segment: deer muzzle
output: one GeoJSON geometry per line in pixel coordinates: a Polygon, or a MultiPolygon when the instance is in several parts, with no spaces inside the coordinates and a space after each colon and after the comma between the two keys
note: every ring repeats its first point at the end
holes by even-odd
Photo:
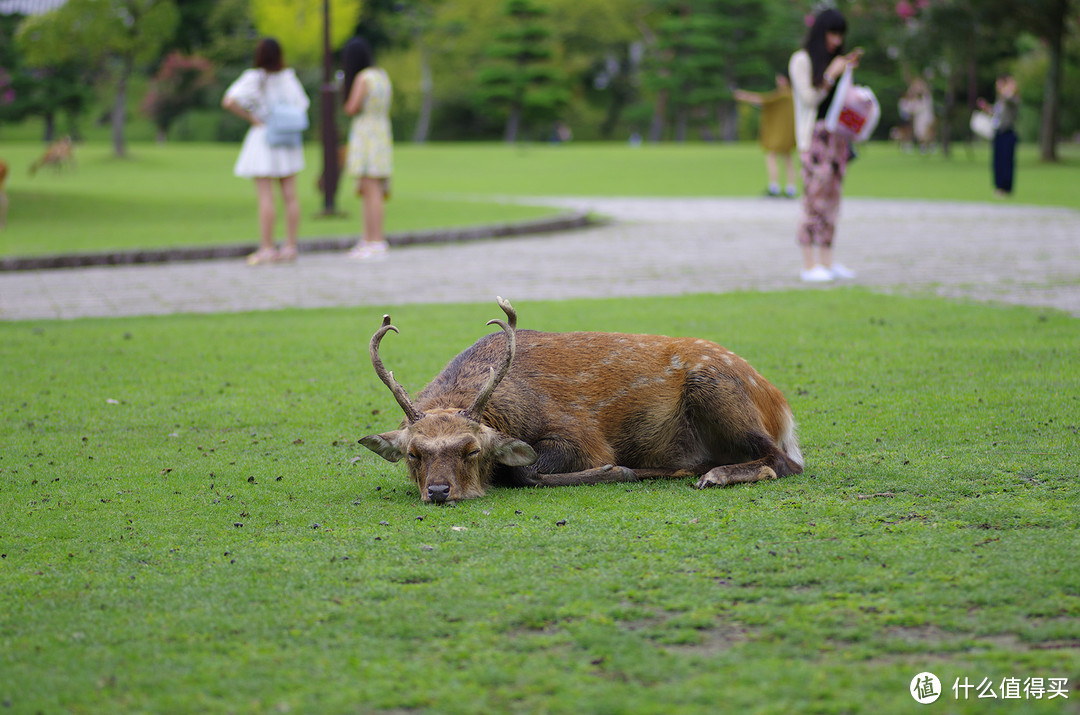
{"type": "Polygon", "coordinates": [[[442,504],[449,498],[450,492],[450,486],[446,484],[432,484],[427,487],[427,494],[430,501],[438,504],[442,504]]]}

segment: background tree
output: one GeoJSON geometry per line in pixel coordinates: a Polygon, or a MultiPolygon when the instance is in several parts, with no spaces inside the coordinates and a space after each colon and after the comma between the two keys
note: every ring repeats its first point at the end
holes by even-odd
{"type": "Polygon", "coordinates": [[[488,50],[488,56],[495,61],[483,68],[478,77],[482,101],[504,111],[507,117],[504,138],[507,142],[516,141],[522,125],[554,120],[570,98],[562,84],[563,76],[553,63],[552,31],[542,20],[548,15],[548,9],[532,0],[508,0],[504,6],[504,14],[508,23],[495,34],[495,41],[488,50]]]}
{"type": "MultiPolygon", "coordinates": [[[[273,36],[281,43],[288,63],[320,67],[323,57],[323,0],[251,0],[251,15],[256,29],[262,36],[273,36]]],[[[354,33],[364,4],[359,0],[330,0],[331,28],[331,48],[340,48],[354,33]]]]}
{"type": "Polygon", "coordinates": [[[141,105],[143,112],[150,116],[158,130],[158,142],[165,141],[170,126],[191,109],[205,105],[206,90],[215,80],[213,65],[205,58],[195,55],[185,55],[179,52],[172,52],[167,56],[153,79],[141,105]]]}
{"type": "Polygon", "coordinates": [[[256,31],[249,0],[216,0],[205,18],[207,25],[205,43],[201,48],[201,53],[217,67],[226,72],[229,79],[233,78],[237,67],[250,66],[253,56],[256,31]]]}
{"type": "Polygon", "coordinates": [[[0,121],[18,122],[30,117],[42,117],[44,121],[44,140],[48,142],[55,138],[57,116],[62,113],[67,116],[68,132],[77,138],[79,134],[77,124],[78,118],[85,112],[90,100],[89,80],[74,62],[57,64],[46,68],[30,68],[25,65],[21,53],[17,53],[14,38],[22,16],[0,16],[0,121]]]}
{"type": "MultiPolygon", "coordinates": [[[[920,74],[932,80],[932,86],[945,97],[940,131],[943,149],[948,154],[950,136],[957,130],[970,137],[966,124],[978,96],[992,97],[994,76],[1013,67],[1033,66],[1021,58],[1044,55],[1043,66],[1028,77],[1021,77],[1022,100],[1030,109],[1040,104],[1038,132],[1042,158],[1049,161],[1056,160],[1056,144],[1063,129],[1062,118],[1070,115],[1062,106],[1062,88],[1066,79],[1065,67],[1079,68],[1067,49],[1077,39],[1078,19],[1072,16],[1076,0],[1035,0],[1023,3],[1007,0],[904,0],[894,3],[889,0],[857,0],[855,7],[858,12],[878,19],[883,30],[881,46],[897,59],[905,75],[920,74]]],[[[1022,112],[1021,120],[1025,123],[1028,112],[1022,112]]],[[[892,109],[883,102],[883,110],[892,109]]]]}
{"type": "Polygon", "coordinates": [[[374,38],[379,48],[395,48],[415,51],[418,65],[419,102],[412,140],[419,143],[426,142],[430,134],[435,102],[435,88],[432,58],[442,36],[455,33],[453,27],[439,21],[437,10],[444,0],[396,0],[391,4],[390,0],[375,0],[366,4],[358,32],[366,38],[374,38]]]}
{"type": "MultiPolygon", "coordinates": [[[[657,103],[658,112],[666,111],[674,115],[676,140],[683,141],[687,137],[688,123],[692,116],[702,124],[704,136],[736,139],[737,117],[732,92],[735,87],[770,76],[781,67],[772,67],[767,57],[764,29],[767,25],[768,14],[764,5],[756,0],[673,0],[664,7],[663,19],[658,23],[650,61],[646,67],[646,83],[664,99],[657,103]],[[714,131],[714,117],[719,123],[714,131]]],[[[790,54],[793,47],[783,47],[782,54],[790,54]]]]}
{"type": "Polygon", "coordinates": [[[672,3],[667,9],[666,16],[657,27],[657,40],[649,67],[649,86],[666,97],[666,103],[658,111],[667,111],[675,123],[675,137],[677,141],[686,141],[690,114],[703,115],[706,104],[715,103],[724,95],[723,78],[724,64],[719,36],[719,19],[710,12],[701,12],[702,3],[689,1],[672,3]]]}
{"type": "Polygon", "coordinates": [[[991,3],[991,11],[1003,19],[1015,19],[1025,29],[1043,42],[1048,56],[1047,67],[1043,89],[1042,118],[1039,135],[1041,158],[1046,161],[1058,161],[1057,146],[1060,128],[1061,100],[1065,43],[1070,30],[1075,34],[1078,19],[1070,15],[1074,3],[1070,0],[1027,0],[1021,3],[1010,2],[1006,5],[1002,0],[991,3]]]}
{"type": "Polygon", "coordinates": [[[69,0],[66,4],[46,14],[26,18],[18,29],[17,44],[29,65],[45,68],[75,61],[101,72],[103,76],[111,77],[115,91],[111,113],[113,152],[119,157],[126,156],[125,127],[128,82],[137,65],[147,63],[157,57],[165,43],[170,40],[179,20],[179,13],[172,0],[69,0]]]}
{"type": "Polygon", "coordinates": [[[566,75],[572,98],[565,111],[568,121],[578,126],[594,124],[601,137],[612,136],[624,110],[636,99],[639,91],[638,74],[642,57],[642,49],[636,22],[651,9],[651,0],[548,0],[550,10],[549,19],[560,50],[560,66],[566,75]]]}

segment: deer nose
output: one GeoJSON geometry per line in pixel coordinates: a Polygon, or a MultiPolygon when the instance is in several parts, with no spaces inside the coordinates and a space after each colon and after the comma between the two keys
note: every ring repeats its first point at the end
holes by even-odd
{"type": "Polygon", "coordinates": [[[437,503],[444,503],[448,498],[450,493],[450,489],[449,485],[441,484],[437,484],[428,486],[428,495],[431,500],[437,503]]]}

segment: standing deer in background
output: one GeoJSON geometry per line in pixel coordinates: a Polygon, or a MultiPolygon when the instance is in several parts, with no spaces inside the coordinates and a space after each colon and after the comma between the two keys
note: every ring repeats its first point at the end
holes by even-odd
{"type": "Polygon", "coordinates": [[[701,475],[696,487],[750,482],[803,472],[803,463],[791,410],[782,393],[739,357],[719,345],[702,339],[594,332],[554,333],[516,330],[516,313],[508,301],[497,299],[508,320],[491,320],[503,330],[483,337],[451,361],[418,396],[415,404],[378,357],[379,344],[388,331],[398,332],[387,315],[370,341],[370,354],[376,373],[392,392],[406,417],[398,430],[364,437],[359,442],[392,463],[404,458],[423,501],[440,503],[482,496],[488,486],[562,486],[701,475]]]}
{"type": "Polygon", "coordinates": [[[66,136],[49,144],[42,156],[29,166],[29,173],[32,177],[39,168],[48,165],[54,166],[58,170],[67,165],[74,164],[74,147],[70,136],[66,136]]]}

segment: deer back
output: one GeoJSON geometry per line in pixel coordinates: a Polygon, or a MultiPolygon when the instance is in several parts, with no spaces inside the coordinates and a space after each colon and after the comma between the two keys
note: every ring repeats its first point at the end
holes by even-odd
{"type": "MultiPolygon", "coordinates": [[[[788,409],[784,395],[738,355],[715,343],[703,339],[599,332],[550,333],[518,329],[516,353],[512,365],[483,412],[483,421],[496,429],[529,443],[554,430],[596,434],[610,445],[630,440],[639,443],[678,439],[672,431],[689,427],[678,423],[695,388],[709,386],[709,393],[730,396],[727,402],[715,406],[717,412],[752,411],[742,422],[760,420],[762,429],[778,440],[786,426],[784,414],[788,409]]],[[[493,363],[497,363],[505,351],[505,337],[499,333],[486,336],[457,356],[418,394],[417,405],[422,410],[467,406],[493,363]]]]}

